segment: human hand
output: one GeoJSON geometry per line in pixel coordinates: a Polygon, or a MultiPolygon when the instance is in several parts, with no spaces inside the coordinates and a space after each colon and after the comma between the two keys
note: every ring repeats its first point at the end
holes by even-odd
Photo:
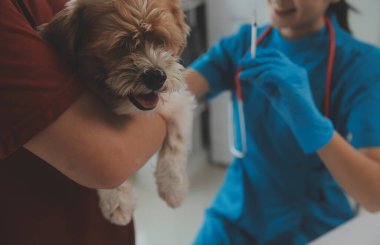
{"type": "Polygon", "coordinates": [[[248,54],[242,59],[240,63],[242,70],[239,76],[242,81],[246,80],[251,82],[266,95],[274,107],[283,118],[291,129],[297,141],[305,153],[312,153],[318,150],[331,140],[334,130],[331,121],[320,113],[315,105],[310,88],[307,71],[290,61],[285,55],[278,51],[271,49],[258,49],[256,56],[254,59],[248,54]]]}

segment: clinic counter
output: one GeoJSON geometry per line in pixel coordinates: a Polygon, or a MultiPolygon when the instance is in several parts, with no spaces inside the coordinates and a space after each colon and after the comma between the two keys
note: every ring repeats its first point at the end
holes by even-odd
{"type": "Polygon", "coordinates": [[[310,245],[335,245],[339,244],[350,245],[380,245],[380,213],[373,214],[369,214],[365,213],[360,215],[356,217],[339,227],[333,230],[321,237],[308,244],[310,245]]]}

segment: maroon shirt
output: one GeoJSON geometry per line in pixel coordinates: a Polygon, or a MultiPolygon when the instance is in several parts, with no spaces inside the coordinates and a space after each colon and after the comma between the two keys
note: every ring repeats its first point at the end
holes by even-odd
{"type": "MultiPolygon", "coordinates": [[[[103,218],[100,212],[96,191],[80,186],[59,172],[54,168],[22,147],[26,142],[52,122],[70,106],[83,92],[84,86],[48,45],[38,35],[12,0],[0,0],[0,7],[0,190],[0,245],[26,245],[30,244],[49,245],[57,245],[84,244],[93,245],[102,244],[106,245],[129,244],[135,244],[133,223],[122,227],[113,225],[103,218]]],[[[23,0],[37,25],[50,21],[54,14],[64,7],[65,0],[23,0]]]]}

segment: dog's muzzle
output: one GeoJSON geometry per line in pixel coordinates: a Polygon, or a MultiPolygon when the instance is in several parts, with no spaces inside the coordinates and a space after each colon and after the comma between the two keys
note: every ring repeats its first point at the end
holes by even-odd
{"type": "Polygon", "coordinates": [[[152,68],[141,74],[139,78],[139,81],[144,84],[147,89],[152,91],[144,94],[129,95],[129,99],[135,107],[143,111],[152,110],[156,107],[159,101],[158,91],[163,87],[167,78],[166,73],[162,70],[158,68],[152,68]]]}

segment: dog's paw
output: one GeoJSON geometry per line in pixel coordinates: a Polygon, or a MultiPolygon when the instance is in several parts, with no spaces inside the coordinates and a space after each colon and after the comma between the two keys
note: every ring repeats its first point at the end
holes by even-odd
{"type": "Polygon", "coordinates": [[[104,217],[112,223],[120,226],[127,225],[131,221],[133,213],[133,210],[124,210],[122,206],[117,206],[112,208],[108,207],[106,208],[101,208],[104,217]]]}
{"type": "MultiPolygon", "coordinates": [[[[181,167],[177,165],[171,166],[164,169],[162,168],[156,170],[156,179],[158,190],[159,195],[170,207],[175,208],[179,206],[185,199],[187,195],[189,186],[189,182],[186,173],[185,169],[181,169],[181,167]]],[[[162,166],[162,162],[158,164],[162,166]]]]}
{"type": "Polygon", "coordinates": [[[186,184],[180,184],[176,185],[167,186],[163,185],[158,185],[158,192],[160,197],[172,208],[176,208],[180,206],[185,199],[187,195],[188,189],[188,185],[186,184]]]}
{"type": "Polygon", "coordinates": [[[127,225],[131,221],[134,210],[135,204],[134,196],[131,184],[125,184],[124,184],[115,189],[105,190],[97,190],[100,198],[100,208],[104,217],[112,223],[118,225],[127,225]]]}

